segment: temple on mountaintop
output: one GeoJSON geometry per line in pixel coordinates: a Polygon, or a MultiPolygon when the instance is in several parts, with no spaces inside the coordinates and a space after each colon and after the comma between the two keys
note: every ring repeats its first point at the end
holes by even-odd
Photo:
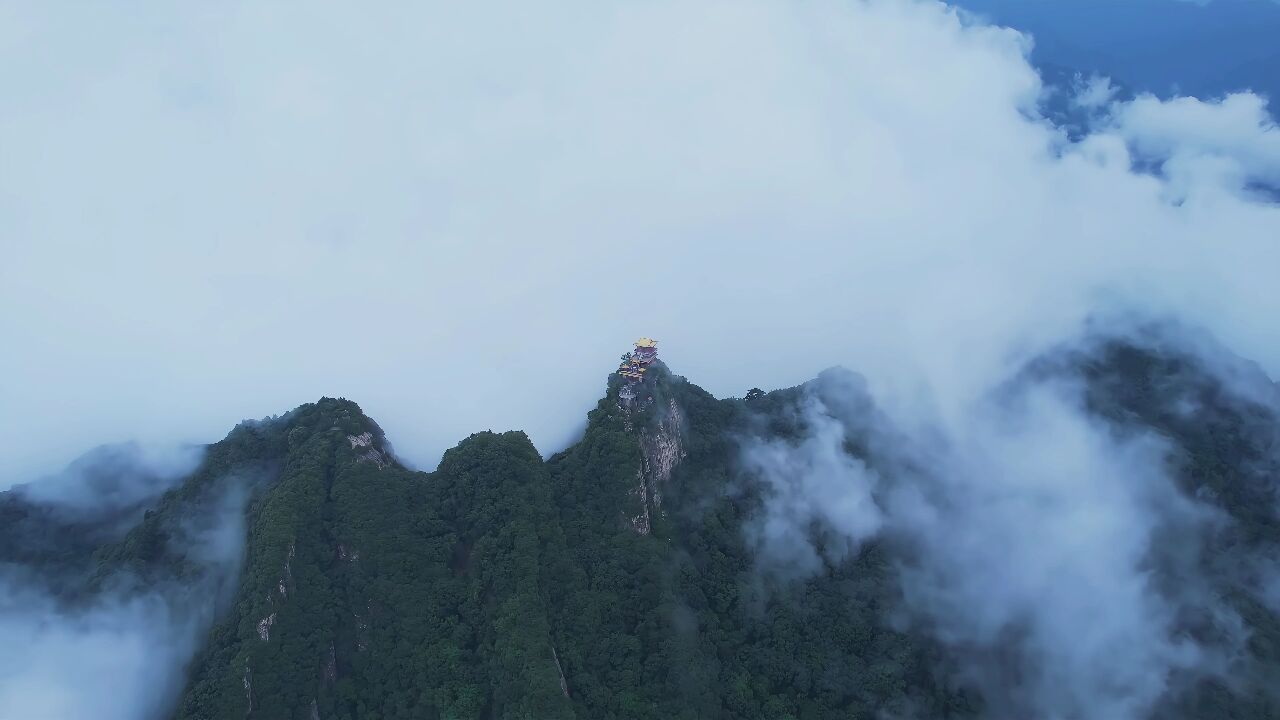
{"type": "Polygon", "coordinates": [[[618,373],[625,378],[625,383],[619,393],[619,398],[628,405],[637,397],[633,386],[643,382],[648,368],[657,358],[657,341],[647,337],[642,337],[634,343],[634,350],[623,358],[618,373]]]}

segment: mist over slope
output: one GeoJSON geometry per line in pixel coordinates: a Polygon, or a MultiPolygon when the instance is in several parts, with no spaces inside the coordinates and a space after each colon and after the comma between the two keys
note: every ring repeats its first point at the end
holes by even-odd
{"type": "Polygon", "coordinates": [[[1232,711],[1214,701],[1215,694],[1275,682],[1274,660],[1240,664],[1253,651],[1270,659],[1276,609],[1266,590],[1280,571],[1272,558],[1277,550],[1277,387],[1255,368],[1220,352],[1209,362],[1167,328],[1146,329],[1123,341],[1105,334],[1079,340],[1032,364],[992,395],[981,398],[962,416],[911,432],[868,416],[869,398],[861,380],[833,374],[820,379],[799,416],[808,429],[800,442],[770,439],[745,445],[746,458],[778,491],[763,524],[765,557],[786,553],[791,570],[841,561],[868,542],[896,541],[906,550],[900,575],[905,616],[964,657],[958,675],[979,688],[987,717],[1212,717],[1275,712],[1275,698],[1263,690],[1232,711]],[[863,462],[852,461],[843,453],[853,435],[863,462]],[[763,449],[776,459],[770,464],[755,462],[763,449]],[[811,533],[815,523],[835,537],[811,533]]]}
{"type": "Polygon", "coordinates": [[[396,432],[395,443],[412,463],[430,468],[454,439],[478,427],[525,428],[544,454],[567,446],[595,392],[584,379],[637,333],[667,340],[674,362],[720,395],[799,382],[828,364],[847,364],[906,405],[980,395],[1021,359],[1076,332],[1086,315],[1139,309],[1207,326],[1232,347],[1275,373],[1280,361],[1274,339],[1277,208],[1248,193],[1249,183],[1275,175],[1275,129],[1259,101],[1152,103],[1142,115],[1106,95],[1089,95],[1101,122],[1076,143],[1037,116],[1041,82],[1027,60],[1028,37],[975,22],[936,2],[875,0],[797,4],[758,0],[630,7],[572,1],[535,9],[499,2],[467,7],[400,3],[373,14],[340,6],[234,3],[200,11],[149,3],[131,17],[31,3],[7,5],[0,40],[5,162],[0,169],[0,338],[19,351],[1,356],[0,398],[0,483],[26,481],[66,462],[84,447],[125,439],[203,441],[245,416],[262,416],[324,394],[356,397],[396,432]],[[746,342],[753,350],[725,363],[725,350],[746,342]]]}
{"type": "Polygon", "coordinates": [[[245,503],[252,489],[270,473],[242,462],[233,472],[225,463],[228,440],[207,455],[192,449],[160,454],[133,446],[102,447],[85,454],[59,476],[0,493],[0,633],[12,650],[0,664],[0,718],[99,718],[126,720],[166,717],[184,688],[186,666],[237,589],[243,559],[245,503]]]}

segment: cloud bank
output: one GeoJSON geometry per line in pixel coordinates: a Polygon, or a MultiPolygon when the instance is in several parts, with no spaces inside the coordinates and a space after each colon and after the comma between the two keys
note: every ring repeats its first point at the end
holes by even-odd
{"type": "Polygon", "coordinates": [[[1130,302],[1209,325],[1238,350],[1275,369],[1280,359],[1270,328],[1280,305],[1266,268],[1277,266],[1278,209],[1241,196],[1239,178],[1271,165],[1243,159],[1262,137],[1258,100],[1127,107],[1114,129],[1074,146],[1035,113],[1041,82],[1026,60],[1028,37],[975,23],[937,2],[826,1],[801,5],[758,1],[631,5],[565,2],[535,9],[509,4],[393,4],[373,13],[330,3],[302,7],[232,2],[199,11],[153,3],[128,16],[38,3],[8,4],[0,37],[0,146],[0,334],[10,351],[0,355],[0,463],[6,484],[30,478],[105,440],[213,440],[243,416],[263,417],[325,394],[352,397],[381,421],[410,460],[431,467],[442,449],[478,428],[525,428],[545,452],[567,443],[617,352],[639,333],[659,337],[671,366],[720,394],[794,383],[835,362],[858,368],[904,402],[951,402],[1015,356],[1062,335],[1100,304],[1130,302]],[[1188,137],[1197,159],[1180,189],[1135,168],[1135,154],[1152,149],[1176,159],[1188,137]],[[727,367],[723,354],[746,341],[756,350],[727,367]]]}

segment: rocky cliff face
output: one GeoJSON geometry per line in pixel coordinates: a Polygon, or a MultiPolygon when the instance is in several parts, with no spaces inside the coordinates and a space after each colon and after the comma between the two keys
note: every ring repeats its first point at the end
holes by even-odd
{"type": "Polygon", "coordinates": [[[357,462],[368,462],[373,464],[379,469],[384,469],[391,466],[393,462],[388,452],[378,447],[377,440],[371,432],[367,431],[358,435],[348,435],[347,439],[351,445],[351,449],[357,452],[357,462]]]}
{"type": "Polygon", "coordinates": [[[651,529],[653,514],[662,512],[662,493],[675,469],[686,454],[683,448],[684,416],[675,399],[669,399],[661,409],[662,413],[656,427],[640,431],[639,438],[642,459],[641,468],[637,477],[637,486],[632,493],[640,502],[643,509],[641,514],[631,520],[633,528],[641,534],[648,534],[651,529]]]}

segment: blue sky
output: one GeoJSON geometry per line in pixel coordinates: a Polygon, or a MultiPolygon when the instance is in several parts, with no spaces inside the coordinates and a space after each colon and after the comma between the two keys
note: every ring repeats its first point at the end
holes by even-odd
{"type": "Polygon", "coordinates": [[[1270,0],[1218,0],[1198,3],[1180,0],[964,0],[958,4],[996,21],[1033,34],[1037,42],[1032,57],[1037,63],[1084,72],[1105,74],[1138,91],[1149,91],[1164,96],[1181,94],[1212,98],[1232,91],[1251,90],[1273,97],[1280,95],[1280,5],[1270,0]]]}

